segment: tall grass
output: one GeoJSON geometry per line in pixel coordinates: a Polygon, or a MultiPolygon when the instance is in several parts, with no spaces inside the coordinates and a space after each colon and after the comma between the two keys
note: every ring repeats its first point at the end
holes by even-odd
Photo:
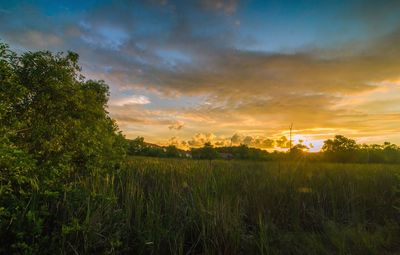
{"type": "Polygon", "coordinates": [[[93,176],[82,181],[82,192],[88,196],[86,204],[75,205],[73,196],[64,198],[69,206],[67,214],[76,221],[62,228],[65,239],[62,250],[67,253],[90,253],[94,252],[150,254],[398,254],[400,250],[400,214],[396,207],[399,197],[397,176],[400,172],[400,166],[343,164],[293,163],[278,162],[274,163],[230,161],[204,161],[146,158],[130,158],[125,169],[105,176],[93,176]]]}

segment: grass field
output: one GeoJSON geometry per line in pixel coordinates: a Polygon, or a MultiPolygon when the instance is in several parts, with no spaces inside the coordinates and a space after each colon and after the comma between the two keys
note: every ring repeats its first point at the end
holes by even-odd
{"type": "Polygon", "coordinates": [[[71,205],[71,209],[79,222],[63,229],[68,245],[87,252],[104,249],[103,243],[110,243],[108,251],[163,254],[369,254],[399,254],[400,250],[400,178],[400,165],[386,165],[326,164],[299,162],[286,163],[280,162],[204,161],[145,158],[130,158],[126,169],[105,178],[94,176],[84,182],[84,189],[90,190],[91,195],[86,204],[71,205]]]}

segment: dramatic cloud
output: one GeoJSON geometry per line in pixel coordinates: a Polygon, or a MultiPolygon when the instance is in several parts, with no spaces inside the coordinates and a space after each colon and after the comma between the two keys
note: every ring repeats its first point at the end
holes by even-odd
{"type": "Polygon", "coordinates": [[[143,136],[153,142],[168,143],[169,137],[175,137],[173,141],[185,146],[200,146],[206,141],[219,145],[241,144],[268,149],[276,147],[285,148],[289,145],[282,137],[288,137],[287,132],[290,123],[294,123],[295,134],[308,138],[303,143],[319,148],[322,140],[338,133],[369,142],[400,141],[400,28],[400,1],[346,1],[346,5],[327,2],[313,5],[270,1],[198,0],[192,1],[164,0],[84,2],[80,4],[64,2],[50,4],[15,1],[0,3],[0,37],[18,51],[47,49],[55,51],[73,50],[79,53],[84,75],[89,78],[105,80],[111,87],[110,113],[128,137],[143,136]]]}
{"type": "Polygon", "coordinates": [[[194,136],[193,136],[191,140],[188,141],[188,145],[194,147],[198,147],[202,146],[206,143],[214,143],[217,138],[214,134],[210,133],[205,134],[199,133],[194,136]]]}

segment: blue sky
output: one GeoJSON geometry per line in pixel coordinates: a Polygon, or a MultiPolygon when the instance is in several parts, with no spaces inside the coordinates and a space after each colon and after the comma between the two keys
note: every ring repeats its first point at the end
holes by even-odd
{"type": "Polygon", "coordinates": [[[219,145],[230,143],[234,135],[252,146],[263,147],[263,140],[284,135],[289,124],[293,122],[299,139],[317,144],[335,134],[344,134],[364,142],[400,141],[400,110],[396,102],[400,99],[400,14],[400,1],[351,0],[347,1],[295,1],[205,0],[179,1],[168,0],[76,1],[44,1],[4,1],[0,3],[0,39],[18,51],[32,50],[73,51],[79,53],[84,75],[89,78],[106,80],[112,91],[108,109],[128,138],[143,136],[149,141],[166,144],[173,143],[180,146],[198,145],[207,140],[219,145]]]}

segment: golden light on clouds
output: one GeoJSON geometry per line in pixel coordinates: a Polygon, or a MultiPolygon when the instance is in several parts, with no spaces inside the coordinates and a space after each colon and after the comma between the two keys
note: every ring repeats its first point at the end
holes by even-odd
{"type": "Polygon", "coordinates": [[[79,54],[83,72],[87,78],[104,80],[110,87],[111,95],[108,110],[128,139],[143,135],[147,141],[162,144],[172,143],[182,147],[196,146],[208,140],[218,146],[241,143],[264,149],[285,149],[276,145],[277,141],[284,147],[283,135],[288,137],[288,126],[293,123],[295,144],[300,140],[313,151],[319,150],[324,140],[340,134],[368,143],[381,143],[387,140],[396,143],[400,143],[400,49],[400,1],[361,2],[355,1],[342,6],[328,0],[306,8],[312,15],[300,12],[290,4],[267,1],[262,2],[227,0],[165,1],[152,0],[104,3],[95,1],[88,3],[87,11],[74,13],[73,7],[60,18],[58,12],[43,11],[48,7],[3,5],[0,17],[0,37],[17,49],[64,51],[72,50],[79,54]],[[20,22],[10,22],[17,16],[22,18],[20,22]]]}

